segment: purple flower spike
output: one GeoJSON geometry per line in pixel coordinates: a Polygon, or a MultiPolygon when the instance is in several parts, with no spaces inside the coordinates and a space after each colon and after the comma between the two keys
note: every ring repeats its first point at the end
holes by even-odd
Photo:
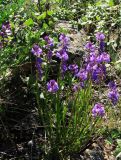
{"type": "Polygon", "coordinates": [[[62,61],[61,66],[61,75],[63,79],[64,77],[65,72],[69,69],[68,68],[67,65],[65,61],[62,61]]]}
{"type": "Polygon", "coordinates": [[[94,82],[99,82],[99,81],[104,79],[106,75],[106,70],[105,65],[101,65],[99,66],[95,69],[93,70],[92,75],[92,80],[96,81],[94,82]]]}
{"type": "Polygon", "coordinates": [[[64,47],[62,48],[66,50],[68,49],[69,42],[70,40],[71,39],[64,34],[61,34],[59,38],[60,42],[59,46],[60,46],[64,47]]]}
{"type": "Polygon", "coordinates": [[[95,104],[92,110],[92,116],[95,117],[100,116],[98,117],[103,117],[105,114],[105,110],[103,105],[99,103],[95,104]]]}
{"type": "Polygon", "coordinates": [[[108,97],[111,101],[113,105],[116,105],[118,103],[119,95],[118,91],[114,89],[114,90],[109,91],[108,96],[108,97]]]}
{"type": "Polygon", "coordinates": [[[68,68],[71,72],[72,70],[72,73],[76,74],[78,71],[78,65],[74,64],[71,65],[70,64],[68,68]]]}
{"type": "Polygon", "coordinates": [[[62,73],[65,73],[68,69],[67,65],[64,61],[63,63],[62,61],[61,68],[62,73]]]}
{"type": "Polygon", "coordinates": [[[62,33],[59,38],[60,42],[61,41],[66,37],[65,34],[62,33]]]}
{"type": "Polygon", "coordinates": [[[62,60],[65,61],[67,61],[69,57],[68,56],[67,52],[63,49],[62,49],[56,53],[56,56],[62,60]]]}
{"type": "Polygon", "coordinates": [[[65,35],[66,34],[61,34],[59,38],[59,40],[64,42],[65,44],[69,44],[68,43],[70,39],[70,38],[65,35]]]}
{"type": "Polygon", "coordinates": [[[39,57],[37,57],[36,62],[36,68],[38,72],[40,80],[42,77],[42,72],[43,74],[42,67],[42,59],[39,57]]]}
{"type": "Polygon", "coordinates": [[[103,55],[102,56],[103,62],[105,62],[109,63],[110,61],[110,55],[105,52],[101,54],[103,55]]]}
{"type": "Polygon", "coordinates": [[[59,87],[56,81],[54,80],[50,80],[47,84],[47,88],[48,92],[54,93],[58,91],[59,87]]]}
{"type": "Polygon", "coordinates": [[[39,46],[35,44],[32,49],[31,51],[35,56],[40,57],[41,53],[42,55],[42,50],[39,46]]]}
{"type": "Polygon", "coordinates": [[[101,63],[104,62],[109,63],[110,61],[110,55],[105,52],[103,53],[97,57],[97,62],[101,63]]]}
{"type": "Polygon", "coordinates": [[[108,85],[110,89],[116,89],[116,83],[114,81],[111,81],[111,83],[110,81],[108,85]]]}
{"type": "Polygon", "coordinates": [[[105,39],[105,35],[103,33],[99,32],[96,34],[96,40],[99,41],[103,41],[105,39]]]}
{"type": "Polygon", "coordinates": [[[109,82],[108,87],[109,85],[110,90],[108,94],[108,97],[111,101],[113,105],[116,105],[117,104],[119,99],[119,95],[116,85],[116,83],[112,81],[113,82],[109,82]]]}
{"type": "Polygon", "coordinates": [[[94,52],[96,48],[95,49],[95,45],[90,42],[88,42],[85,46],[86,49],[92,52],[94,52]]]}
{"type": "Polygon", "coordinates": [[[47,43],[47,46],[46,47],[50,46],[51,47],[55,46],[54,45],[53,39],[48,36],[45,36],[44,39],[47,43]]]}
{"type": "Polygon", "coordinates": [[[49,40],[49,36],[46,35],[44,38],[44,39],[47,43],[49,40]]]}
{"type": "Polygon", "coordinates": [[[100,45],[99,52],[100,53],[104,52],[105,48],[105,42],[104,41],[100,41],[100,45]]]}
{"type": "Polygon", "coordinates": [[[91,52],[89,58],[90,63],[91,62],[95,62],[97,57],[97,55],[93,52],[91,52]]]}
{"type": "Polygon", "coordinates": [[[82,81],[83,81],[87,80],[88,76],[88,72],[83,69],[79,69],[81,70],[75,75],[82,81]]]}

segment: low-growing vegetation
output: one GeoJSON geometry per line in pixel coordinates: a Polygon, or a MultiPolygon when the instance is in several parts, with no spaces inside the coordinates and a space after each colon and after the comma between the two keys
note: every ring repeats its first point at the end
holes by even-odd
{"type": "Polygon", "coordinates": [[[119,159],[121,150],[120,139],[121,108],[120,93],[121,63],[120,59],[121,55],[121,40],[120,36],[121,14],[121,5],[118,0],[94,1],[71,1],[55,0],[51,1],[43,0],[15,0],[3,2],[0,2],[0,37],[0,115],[0,159],[26,159],[37,160],[41,159],[46,160],[53,160],[96,159],[119,159]],[[95,147],[95,143],[98,147],[99,153],[95,147]],[[110,147],[108,151],[105,149],[107,146],[110,147]]]}

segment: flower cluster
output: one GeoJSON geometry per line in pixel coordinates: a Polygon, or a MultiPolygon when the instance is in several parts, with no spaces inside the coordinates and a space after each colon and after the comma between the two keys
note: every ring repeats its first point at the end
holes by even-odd
{"type": "Polygon", "coordinates": [[[59,38],[60,41],[59,46],[60,46],[60,50],[58,51],[57,51],[56,55],[61,61],[61,73],[63,77],[66,70],[67,71],[68,68],[66,63],[69,58],[68,53],[68,49],[69,39],[65,34],[61,34],[59,38]]]}
{"type": "Polygon", "coordinates": [[[92,116],[95,117],[99,116],[102,117],[105,115],[105,110],[103,105],[99,103],[98,103],[96,104],[95,104],[92,110],[92,116]]]}
{"type": "Polygon", "coordinates": [[[70,64],[68,68],[74,75],[77,74],[78,70],[78,65],[76,64],[72,64],[71,65],[70,64]]]}
{"type": "Polygon", "coordinates": [[[96,48],[94,44],[92,42],[88,42],[85,46],[85,49],[89,50],[90,52],[94,52],[96,48]]]}
{"type": "Polygon", "coordinates": [[[56,81],[54,80],[50,80],[47,84],[47,88],[48,92],[50,92],[54,93],[58,91],[59,87],[56,81]]]}
{"type": "Polygon", "coordinates": [[[36,67],[38,72],[39,78],[40,80],[42,77],[42,72],[43,74],[42,67],[42,59],[39,57],[37,57],[36,60],[36,67]]]}
{"type": "Polygon", "coordinates": [[[104,43],[105,37],[105,35],[103,33],[99,32],[96,34],[96,39],[99,43],[99,47],[100,45],[99,49],[99,53],[104,52],[105,46],[105,41],[104,43]]]}
{"type": "MultiPolygon", "coordinates": [[[[48,61],[50,61],[52,57],[53,54],[52,49],[52,48],[54,45],[53,39],[48,36],[46,36],[43,38],[46,42],[46,46],[44,48],[44,49],[43,49],[38,46],[40,45],[34,44],[31,50],[32,53],[35,57],[36,55],[36,66],[39,78],[40,80],[42,77],[42,73],[43,73],[42,69],[42,65],[43,59],[42,61],[41,55],[43,58],[44,54],[43,56],[43,50],[45,49],[47,51],[47,57],[46,57],[48,61]]],[[[51,80],[51,81],[47,83],[47,86],[48,92],[52,92],[53,93],[57,91],[59,89],[57,89],[58,87],[57,82],[55,80],[51,80]]]]}
{"type": "MultiPolygon", "coordinates": [[[[83,72],[87,72],[89,76],[90,76],[93,81],[98,82],[99,82],[105,78],[106,74],[106,70],[105,63],[109,63],[110,61],[110,55],[108,53],[104,52],[104,46],[102,50],[102,46],[99,46],[99,48],[95,46],[92,42],[88,42],[85,47],[89,52],[89,55],[86,57],[85,62],[85,71],[83,72]]],[[[96,39],[102,43],[105,38],[105,35],[101,33],[97,33],[96,35],[96,39]]]]}
{"type": "Polygon", "coordinates": [[[54,45],[53,39],[46,35],[44,38],[44,39],[46,42],[47,43],[46,48],[53,47],[54,45]]]}
{"type": "MultiPolygon", "coordinates": [[[[106,74],[106,70],[105,63],[109,63],[110,61],[110,55],[104,51],[104,46],[102,50],[102,46],[100,44],[99,48],[95,46],[96,45],[91,42],[89,42],[85,45],[85,49],[88,50],[89,54],[87,55],[85,59],[85,63],[84,67],[80,69],[78,73],[75,75],[82,81],[84,81],[90,78],[95,82],[99,82],[105,78],[106,74]],[[101,51],[103,52],[100,52],[101,51]]],[[[97,42],[98,40],[101,44],[105,38],[105,35],[101,33],[97,33],[96,36],[97,42]]]]}
{"type": "Polygon", "coordinates": [[[12,34],[11,27],[9,22],[6,22],[2,24],[2,27],[0,33],[0,41],[1,39],[0,44],[0,48],[3,48],[4,44],[8,42],[8,38],[7,40],[8,36],[10,36],[12,34]]]}
{"type": "Polygon", "coordinates": [[[52,51],[54,44],[53,39],[46,35],[43,39],[45,40],[46,44],[43,48],[39,48],[41,47],[37,44],[34,44],[31,50],[32,53],[35,57],[36,55],[36,67],[39,74],[40,79],[41,79],[43,71],[42,70],[42,57],[44,57],[44,55],[49,62],[50,62],[51,59],[53,55],[53,51],[52,51]],[[46,56],[42,53],[46,53],[47,52],[46,56]]]}
{"type": "Polygon", "coordinates": [[[46,46],[45,44],[45,49],[47,53],[47,57],[46,55],[48,61],[50,62],[52,58],[53,54],[53,52],[54,42],[52,38],[47,35],[43,38],[45,40],[46,46]]]}
{"type": "MultiPolygon", "coordinates": [[[[68,55],[68,51],[69,39],[65,34],[61,34],[59,37],[59,43],[58,47],[59,47],[58,51],[56,53],[56,57],[60,58],[60,62],[61,66],[60,67],[62,76],[63,78],[65,74],[68,69],[69,75],[71,72],[72,77],[74,78],[74,82],[77,82],[73,84],[72,85],[72,91],[76,92],[80,89],[85,89],[86,83],[89,79],[93,84],[98,84],[104,80],[106,76],[106,63],[110,63],[110,55],[106,52],[105,51],[104,45],[105,35],[102,33],[97,33],[96,35],[96,39],[99,45],[100,46],[97,46],[91,42],[89,42],[85,45],[85,49],[89,52],[88,53],[85,58],[84,63],[81,68],[75,63],[73,63],[69,65],[67,65],[69,57],[68,55]]],[[[42,50],[37,44],[34,44],[32,49],[31,51],[36,58],[36,67],[38,71],[40,79],[42,76],[42,63],[41,54],[43,58],[44,57],[43,52],[47,52],[47,59],[49,63],[52,58],[53,54],[54,41],[49,36],[45,36],[44,39],[46,43],[45,48],[44,46],[42,50]]],[[[110,82],[109,85],[110,90],[108,94],[108,97],[115,106],[118,102],[119,96],[118,92],[116,88],[116,84],[114,82],[110,82]]],[[[103,117],[105,114],[105,110],[103,104],[99,103],[96,103],[92,109],[92,113],[93,117],[103,117]]],[[[48,82],[47,83],[47,91],[51,93],[55,93],[59,90],[59,86],[57,82],[53,79],[48,82]]]]}
{"type": "Polygon", "coordinates": [[[59,45],[61,48],[58,52],[57,50],[56,56],[63,61],[67,61],[69,57],[68,56],[68,47],[69,39],[65,34],[61,34],[59,38],[60,42],[59,45]]]}
{"type": "Polygon", "coordinates": [[[60,42],[60,46],[63,46],[64,49],[67,49],[69,44],[70,38],[65,35],[66,34],[61,34],[59,38],[60,42]]]}
{"type": "Polygon", "coordinates": [[[116,105],[118,101],[119,98],[119,94],[117,89],[116,84],[115,82],[110,82],[109,85],[109,90],[108,97],[111,101],[113,105],[116,105]]]}
{"type": "Polygon", "coordinates": [[[36,44],[35,43],[31,51],[33,54],[34,55],[37,57],[41,57],[39,56],[42,55],[42,49],[36,44]]]}
{"type": "Polygon", "coordinates": [[[42,76],[42,60],[40,56],[42,55],[42,49],[36,44],[34,44],[32,49],[31,50],[32,53],[35,57],[36,55],[36,66],[38,73],[40,80],[42,76]]]}

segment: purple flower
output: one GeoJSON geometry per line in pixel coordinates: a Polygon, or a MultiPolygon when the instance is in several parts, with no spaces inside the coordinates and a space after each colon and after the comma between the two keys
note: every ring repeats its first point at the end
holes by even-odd
{"type": "Polygon", "coordinates": [[[72,89],[75,93],[76,92],[80,89],[80,84],[75,84],[72,89]]]}
{"type": "Polygon", "coordinates": [[[62,62],[61,67],[62,74],[63,73],[65,73],[68,69],[66,62],[62,62]]]}
{"type": "Polygon", "coordinates": [[[56,53],[56,56],[62,60],[63,61],[67,61],[69,57],[68,56],[67,52],[63,49],[62,49],[56,53]]]}
{"type": "Polygon", "coordinates": [[[42,59],[39,57],[37,57],[36,62],[36,66],[39,76],[40,80],[41,79],[43,71],[42,70],[42,59]]]}
{"type": "Polygon", "coordinates": [[[54,93],[58,91],[59,87],[56,81],[54,80],[50,80],[47,84],[47,88],[48,92],[54,93]]]}
{"type": "Polygon", "coordinates": [[[88,76],[88,72],[86,70],[82,69],[80,69],[80,71],[75,75],[82,81],[83,81],[87,80],[88,76]]]}
{"type": "Polygon", "coordinates": [[[49,39],[49,36],[46,35],[45,37],[44,35],[44,39],[47,43],[49,39]]]}
{"type": "Polygon", "coordinates": [[[93,63],[87,63],[86,68],[87,73],[88,72],[92,72],[94,68],[95,70],[97,68],[97,64],[93,63]]]}
{"type": "Polygon", "coordinates": [[[61,34],[59,38],[60,41],[59,46],[61,46],[63,50],[67,51],[69,43],[69,39],[70,41],[69,36],[68,38],[65,34],[61,34]]]}
{"type": "Polygon", "coordinates": [[[118,101],[119,97],[119,94],[117,90],[116,83],[113,81],[111,81],[111,83],[110,81],[108,85],[110,90],[109,89],[108,97],[111,101],[113,104],[114,105],[116,105],[118,101]]]}
{"type": "Polygon", "coordinates": [[[108,85],[110,89],[116,89],[116,83],[114,81],[111,81],[111,83],[110,81],[108,85]]]}
{"type": "Polygon", "coordinates": [[[64,40],[65,36],[66,38],[65,34],[61,33],[63,34],[60,34],[59,40],[61,41],[64,40]]]}
{"type": "Polygon", "coordinates": [[[10,23],[8,22],[7,22],[3,24],[2,27],[2,31],[6,33],[7,35],[11,35],[12,32],[11,31],[10,23]]]}
{"type": "Polygon", "coordinates": [[[108,94],[108,98],[110,99],[114,106],[115,105],[116,105],[118,101],[119,97],[119,94],[117,90],[115,88],[114,90],[110,90],[108,94]]]}
{"type": "Polygon", "coordinates": [[[97,57],[97,62],[101,63],[105,62],[109,63],[110,61],[110,55],[105,52],[102,53],[102,54],[97,57]]]}
{"type": "Polygon", "coordinates": [[[100,53],[104,52],[105,46],[105,42],[104,41],[100,41],[100,45],[99,52],[100,53]]]}
{"type": "Polygon", "coordinates": [[[64,43],[64,45],[68,45],[70,38],[65,35],[66,34],[61,34],[59,38],[60,41],[64,43]]]}
{"type": "Polygon", "coordinates": [[[44,39],[47,43],[47,46],[46,46],[48,49],[48,46],[53,47],[54,45],[53,39],[48,36],[45,36],[44,39]]]}
{"type": "Polygon", "coordinates": [[[78,71],[78,65],[74,64],[71,64],[71,66],[70,64],[68,68],[71,72],[72,70],[72,73],[76,74],[78,71]]]}
{"type": "Polygon", "coordinates": [[[85,86],[84,82],[80,82],[80,86],[83,90],[85,86]]]}
{"type": "Polygon", "coordinates": [[[101,65],[99,66],[95,69],[92,71],[92,80],[96,81],[94,82],[99,82],[99,81],[104,79],[106,75],[106,70],[105,65],[101,65]]]}
{"type": "Polygon", "coordinates": [[[92,74],[92,78],[95,82],[96,81],[99,79],[99,75],[100,71],[99,69],[95,70],[94,70],[92,74]]]}
{"type": "Polygon", "coordinates": [[[105,39],[105,35],[103,33],[99,32],[96,34],[96,40],[99,41],[103,41],[105,39]]]}
{"type": "Polygon", "coordinates": [[[95,45],[90,42],[88,42],[85,46],[86,49],[92,52],[94,52],[96,48],[95,45]]]}
{"type": "Polygon", "coordinates": [[[9,29],[10,29],[10,23],[8,22],[6,22],[2,24],[2,30],[6,31],[4,30],[9,29]]]}
{"type": "Polygon", "coordinates": [[[68,70],[67,63],[64,61],[62,61],[61,66],[61,75],[63,79],[64,77],[64,75],[67,70],[68,70]]]}
{"type": "Polygon", "coordinates": [[[91,62],[95,62],[97,57],[97,55],[93,52],[91,52],[89,58],[90,63],[91,62]]]}
{"type": "Polygon", "coordinates": [[[38,57],[42,54],[42,50],[39,46],[35,44],[32,49],[31,51],[34,55],[38,57]]]}
{"type": "Polygon", "coordinates": [[[95,117],[99,116],[102,117],[105,115],[105,110],[103,105],[99,103],[98,103],[96,104],[95,104],[92,110],[92,116],[95,117]]]}
{"type": "Polygon", "coordinates": [[[3,37],[5,36],[5,33],[4,32],[0,32],[0,36],[3,37]]]}

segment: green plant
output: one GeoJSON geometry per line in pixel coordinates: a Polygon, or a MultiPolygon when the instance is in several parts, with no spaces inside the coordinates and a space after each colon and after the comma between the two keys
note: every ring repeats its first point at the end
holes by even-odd
{"type": "Polygon", "coordinates": [[[7,3],[2,2],[4,1],[1,2],[0,3],[0,25],[4,22],[9,19],[9,16],[15,13],[18,9],[24,5],[25,0],[21,0],[17,1],[18,2],[14,1],[10,2],[12,1],[5,1],[7,3]]]}
{"type": "MultiPolygon", "coordinates": [[[[43,38],[45,42],[45,45],[40,47],[35,43],[31,51],[35,57],[36,69],[37,69],[36,76],[36,81],[34,85],[36,98],[38,106],[39,117],[44,131],[43,138],[45,139],[45,143],[43,145],[43,149],[45,153],[45,159],[66,159],[73,152],[79,152],[79,148],[83,148],[87,144],[89,140],[94,138],[102,132],[101,126],[102,118],[105,113],[103,105],[99,103],[95,104],[98,98],[94,101],[92,95],[94,94],[94,90],[91,84],[98,85],[103,80],[105,72],[105,67],[104,63],[110,61],[109,55],[105,53],[98,57],[97,58],[104,56],[103,67],[100,60],[95,61],[96,55],[90,55],[87,59],[87,63],[83,66],[82,64],[83,69],[78,70],[78,65],[81,67],[80,64],[74,64],[68,66],[68,59],[69,59],[67,51],[68,49],[68,43],[69,39],[62,33],[59,38],[60,41],[58,50],[57,45],[53,43],[55,42],[47,35],[43,38]],[[95,68],[96,63],[100,63],[98,64],[100,75],[94,68],[94,73],[92,68],[91,72],[90,70],[92,64],[95,68]],[[94,108],[91,106],[94,105],[94,108]],[[53,57],[56,56],[56,58],[53,57]],[[53,69],[56,68],[56,70],[53,69]]],[[[111,84],[111,90],[109,93],[109,97],[114,105],[116,104],[119,97],[119,95],[113,84],[113,89],[111,84]],[[112,98],[112,92],[115,92],[115,99],[112,98]]],[[[102,33],[95,35],[100,45],[105,38],[105,37],[102,33]]],[[[95,50],[95,46],[90,42],[85,47],[90,51],[95,50]]],[[[104,46],[100,46],[99,52],[102,51],[104,46]]]]}

